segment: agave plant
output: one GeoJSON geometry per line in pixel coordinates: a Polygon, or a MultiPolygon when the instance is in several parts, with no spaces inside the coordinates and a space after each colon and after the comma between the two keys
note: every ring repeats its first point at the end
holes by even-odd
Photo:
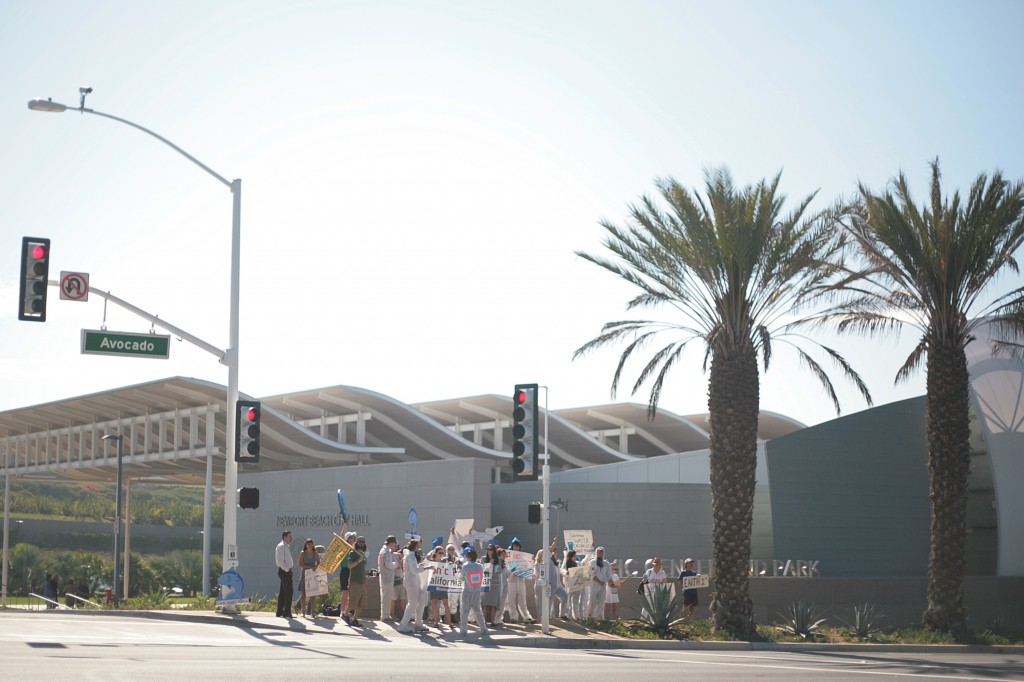
{"type": "Polygon", "coordinates": [[[866,602],[862,604],[853,606],[852,616],[848,619],[840,617],[839,620],[851,628],[856,636],[864,641],[872,638],[880,631],[880,621],[885,617],[879,608],[875,605],[866,602]]]}
{"type": "Polygon", "coordinates": [[[640,602],[643,609],[644,618],[656,633],[665,634],[674,626],[684,620],[677,617],[681,601],[681,594],[672,595],[671,587],[663,585],[650,585],[640,596],[640,602]]]}
{"type": "Polygon", "coordinates": [[[825,622],[825,618],[820,618],[821,614],[815,606],[800,601],[790,605],[786,614],[779,614],[783,619],[782,631],[797,635],[805,639],[811,636],[820,625],[825,622]]]}

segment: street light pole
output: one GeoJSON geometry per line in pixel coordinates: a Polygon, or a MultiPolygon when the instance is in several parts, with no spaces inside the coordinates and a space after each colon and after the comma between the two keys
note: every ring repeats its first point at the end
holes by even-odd
{"type": "Polygon", "coordinates": [[[118,584],[120,548],[120,535],[122,496],[123,434],[108,434],[101,437],[101,440],[117,440],[117,459],[115,505],[113,559],[113,604],[116,609],[119,604],[119,588],[118,584]]]}
{"type": "MultiPolygon", "coordinates": [[[[233,196],[232,209],[232,230],[229,316],[229,345],[221,362],[228,367],[228,379],[226,400],[225,495],[223,548],[223,569],[238,567],[237,552],[237,508],[231,501],[237,488],[237,463],[235,459],[235,442],[231,435],[235,432],[237,416],[235,405],[238,399],[239,369],[239,328],[241,179],[228,180],[170,141],[149,129],[125,119],[84,107],[85,96],[92,92],[92,88],[80,88],[80,106],[71,110],[111,119],[135,128],[159,140],[201,168],[229,188],[233,196]]],[[[34,99],[28,102],[28,108],[37,111],[60,113],[70,109],[66,105],[47,99],[34,99]]],[[[209,552],[210,532],[204,535],[204,562],[209,565],[209,552]]],[[[209,506],[205,512],[209,516],[209,506]]]]}

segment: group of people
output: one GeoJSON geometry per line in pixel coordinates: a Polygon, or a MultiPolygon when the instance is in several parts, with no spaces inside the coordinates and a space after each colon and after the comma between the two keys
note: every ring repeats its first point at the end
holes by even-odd
{"type": "MultiPolygon", "coordinates": [[[[663,569],[663,560],[659,557],[654,557],[651,562],[651,566],[644,574],[641,586],[648,598],[653,603],[655,591],[659,589],[670,589],[672,581],[663,569]]],[[[684,567],[677,579],[679,586],[682,590],[683,602],[681,618],[693,620],[698,602],[698,596],[697,589],[684,587],[684,579],[698,575],[693,569],[695,561],[691,558],[687,558],[684,562],[684,567]]]]}
{"type": "MultiPolygon", "coordinates": [[[[542,604],[544,583],[541,579],[541,568],[547,560],[551,616],[566,619],[618,619],[619,589],[624,583],[612,563],[604,559],[604,547],[596,547],[593,557],[580,564],[575,551],[567,548],[559,560],[557,541],[536,553],[532,577],[526,574],[508,559],[508,551],[522,552],[521,540],[513,537],[508,550],[493,542],[487,544],[481,555],[471,543],[445,543],[438,537],[426,553],[419,538],[412,538],[402,547],[394,535],[387,536],[377,555],[382,622],[398,622],[399,632],[427,631],[429,625],[454,629],[457,623],[462,634],[466,634],[468,623],[475,622],[482,633],[505,622],[506,612],[512,622],[535,623],[527,604],[528,578],[534,577],[537,608],[542,604]],[[461,576],[462,592],[428,591],[425,573],[436,570],[443,564],[452,564],[450,573],[461,576]],[[591,566],[586,584],[570,593],[565,586],[571,570],[581,565],[591,566]],[[490,575],[490,586],[485,590],[483,575],[490,575]]],[[[339,574],[341,597],[338,613],[350,626],[361,627],[360,617],[366,606],[367,550],[366,538],[355,533],[345,533],[345,540],[354,548],[344,558],[339,574]]],[[[293,533],[285,531],[274,553],[280,582],[277,611],[278,617],[292,618],[294,560],[290,548],[293,533]]],[[[324,549],[307,538],[296,562],[301,571],[299,607],[303,615],[315,615],[314,598],[305,594],[305,572],[318,568],[324,549]]],[[[655,558],[643,577],[644,590],[668,583],[660,558],[655,558]]],[[[692,617],[698,601],[695,588],[684,590],[684,616],[692,617]]],[[[693,559],[688,559],[678,581],[692,573],[693,559]]]]}

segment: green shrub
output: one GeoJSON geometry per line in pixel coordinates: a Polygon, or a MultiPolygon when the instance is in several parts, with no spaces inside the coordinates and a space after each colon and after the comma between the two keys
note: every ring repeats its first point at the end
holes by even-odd
{"type": "Polygon", "coordinates": [[[869,640],[875,638],[880,631],[880,623],[884,615],[877,606],[866,602],[859,605],[855,605],[849,619],[840,616],[839,620],[851,628],[854,634],[861,640],[869,640]]]}
{"type": "Polygon", "coordinates": [[[640,595],[640,603],[644,610],[644,619],[654,631],[660,634],[666,633],[675,625],[684,621],[677,618],[681,601],[681,593],[673,596],[671,587],[663,585],[652,585],[640,595]]]}
{"type": "Polygon", "coordinates": [[[782,630],[806,639],[812,636],[814,632],[825,620],[813,605],[809,605],[801,600],[790,605],[786,614],[779,614],[783,619],[782,630]]]}

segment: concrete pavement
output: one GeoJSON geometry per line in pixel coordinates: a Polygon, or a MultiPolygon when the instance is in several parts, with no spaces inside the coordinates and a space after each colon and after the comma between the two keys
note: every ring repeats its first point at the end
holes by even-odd
{"type": "MultiPolygon", "coordinates": [[[[505,647],[519,647],[573,649],[622,649],[732,651],[768,650],[785,651],[847,651],[866,652],[1023,654],[1024,646],[938,645],[855,643],[787,643],[651,640],[632,640],[589,629],[577,623],[553,619],[548,636],[543,633],[540,624],[532,625],[510,624],[489,628],[489,637],[481,639],[474,627],[470,626],[467,641],[505,647]]],[[[464,641],[458,630],[431,628],[426,633],[406,634],[397,631],[397,624],[362,618],[363,628],[349,626],[341,618],[327,617],[283,619],[268,612],[244,612],[236,615],[213,611],[171,610],[138,611],[126,610],[77,610],[61,612],[84,616],[98,615],[216,623],[255,630],[274,630],[315,635],[332,635],[345,634],[387,640],[426,638],[451,642],[464,641]]]]}

